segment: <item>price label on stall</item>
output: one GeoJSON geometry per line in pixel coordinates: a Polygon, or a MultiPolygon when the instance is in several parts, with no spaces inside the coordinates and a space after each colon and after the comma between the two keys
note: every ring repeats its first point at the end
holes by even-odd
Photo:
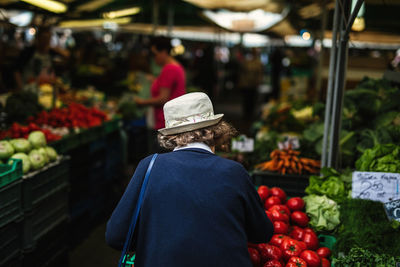
{"type": "Polygon", "coordinates": [[[253,152],[254,150],[254,139],[246,137],[247,136],[242,135],[232,140],[232,151],[247,152],[253,152]]]}
{"type": "Polygon", "coordinates": [[[384,204],[385,210],[387,215],[390,220],[392,219],[396,220],[400,222],[400,199],[397,200],[385,203],[384,204]]]}
{"type": "Polygon", "coordinates": [[[400,174],[398,173],[367,172],[353,172],[352,179],[352,197],[355,198],[367,199],[377,201],[383,202],[384,203],[399,199],[400,199],[400,194],[399,190],[400,182],[400,174]]]}

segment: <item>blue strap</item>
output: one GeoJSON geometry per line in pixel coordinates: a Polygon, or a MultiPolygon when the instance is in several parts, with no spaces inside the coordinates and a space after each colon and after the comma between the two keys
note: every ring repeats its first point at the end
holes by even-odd
{"type": "Polygon", "coordinates": [[[121,267],[125,267],[126,261],[126,257],[125,256],[131,246],[132,242],[133,236],[134,231],[141,207],[143,200],[148,181],[148,179],[156,158],[157,158],[158,154],[154,154],[150,162],[146,172],[139,196],[137,204],[134,211],[130,226],[127,237],[125,241],[125,242],[119,262],[118,266],[121,267]]]}

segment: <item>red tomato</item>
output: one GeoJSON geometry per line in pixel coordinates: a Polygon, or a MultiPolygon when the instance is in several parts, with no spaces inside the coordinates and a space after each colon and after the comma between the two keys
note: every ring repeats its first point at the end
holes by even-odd
{"type": "Polygon", "coordinates": [[[289,228],[288,225],[289,224],[284,223],[286,222],[280,221],[275,221],[273,222],[274,228],[274,234],[284,234],[288,233],[289,228]]]}
{"type": "Polygon", "coordinates": [[[272,245],[279,247],[280,247],[280,246],[285,239],[289,238],[288,236],[280,234],[276,234],[274,235],[273,235],[269,243],[272,245]]]}
{"type": "Polygon", "coordinates": [[[295,256],[299,256],[302,250],[297,241],[298,240],[290,239],[285,239],[282,243],[280,247],[282,251],[282,253],[283,259],[287,261],[290,258],[295,256]]]}
{"type": "Polygon", "coordinates": [[[328,258],[331,254],[331,250],[329,248],[325,247],[321,247],[317,249],[316,252],[321,258],[328,258]]]}
{"type": "Polygon", "coordinates": [[[283,210],[282,212],[277,210],[271,210],[272,221],[283,221],[287,223],[289,223],[289,217],[283,210]]]}
{"type": "Polygon", "coordinates": [[[306,250],[307,248],[307,247],[306,243],[302,241],[298,241],[299,246],[303,249],[301,250],[306,250]]]}
{"type": "Polygon", "coordinates": [[[321,258],[321,267],[330,267],[331,265],[329,260],[325,258],[321,258]]]}
{"type": "Polygon", "coordinates": [[[299,197],[294,197],[292,198],[291,198],[286,202],[286,206],[292,211],[300,211],[304,209],[305,203],[303,199],[299,197]]]}
{"type": "Polygon", "coordinates": [[[273,221],[273,218],[271,212],[270,212],[267,210],[265,210],[265,214],[266,213],[268,217],[271,222],[273,221]]]}
{"type": "Polygon", "coordinates": [[[305,232],[310,232],[315,234],[314,230],[312,228],[306,227],[304,228],[303,228],[305,232]]]}
{"type": "Polygon", "coordinates": [[[257,191],[260,197],[263,202],[269,197],[269,188],[267,186],[263,185],[262,185],[260,186],[259,186],[257,191]]]}
{"type": "Polygon", "coordinates": [[[306,213],[299,211],[294,211],[291,215],[291,220],[293,223],[298,225],[304,227],[308,224],[309,220],[308,215],[307,217],[306,213]]]}
{"type": "Polygon", "coordinates": [[[259,267],[261,263],[261,258],[260,254],[258,250],[254,248],[248,248],[248,250],[250,257],[252,263],[254,267],[259,267]]]}
{"type": "Polygon", "coordinates": [[[300,242],[303,238],[305,232],[304,229],[297,226],[293,226],[292,229],[292,231],[290,233],[290,237],[292,237],[293,239],[300,240],[300,242]]]}
{"type": "Polygon", "coordinates": [[[274,205],[268,209],[270,211],[274,210],[278,210],[279,212],[287,214],[289,217],[291,213],[290,211],[286,205],[278,204],[276,205],[274,205]]]}
{"type": "Polygon", "coordinates": [[[319,257],[316,252],[315,252],[311,250],[305,250],[300,254],[300,258],[304,259],[306,262],[308,267],[320,267],[321,261],[319,257]]]}
{"type": "Polygon", "coordinates": [[[306,267],[307,265],[306,261],[299,257],[292,257],[290,258],[289,258],[288,262],[290,262],[298,264],[298,265],[295,266],[302,266],[306,267]]]}
{"type": "Polygon", "coordinates": [[[318,249],[319,245],[319,243],[317,235],[313,232],[306,232],[303,237],[303,239],[302,241],[306,244],[308,249],[313,250],[314,250],[318,249]]]}
{"type": "Polygon", "coordinates": [[[268,261],[269,260],[279,260],[282,256],[282,252],[278,247],[271,245],[267,244],[266,243],[264,247],[263,245],[260,252],[261,256],[261,260],[264,262],[268,261]]]}
{"type": "Polygon", "coordinates": [[[286,194],[281,188],[277,187],[272,187],[270,190],[270,194],[271,196],[275,196],[279,197],[282,203],[285,203],[287,198],[286,194]]]}
{"type": "Polygon", "coordinates": [[[281,261],[275,260],[269,260],[271,261],[267,261],[263,266],[264,267],[283,267],[283,265],[279,262],[281,261]]]}
{"type": "Polygon", "coordinates": [[[267,208],[267,210],[274,205],[279,204],[281,204],[281,201],[279,197],[275,196],[271,196],[265,201],[265,205],[264,206],[266,210],[267,208]]]}

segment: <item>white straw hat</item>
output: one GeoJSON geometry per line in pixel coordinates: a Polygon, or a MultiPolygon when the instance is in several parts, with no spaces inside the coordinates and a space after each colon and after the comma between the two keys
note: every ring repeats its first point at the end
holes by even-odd
{"type": "Polygon", "coordinates": [[[169,101],[165,104],[163,108],[166,127],[157,131],[164,135],[171,135],[190,131],[214,125],[218,123],[222,118],[224,114],[218,114],[214,115],[213,107],[212,103],[207,94],[199,92],[189,93],[169,101]]]}

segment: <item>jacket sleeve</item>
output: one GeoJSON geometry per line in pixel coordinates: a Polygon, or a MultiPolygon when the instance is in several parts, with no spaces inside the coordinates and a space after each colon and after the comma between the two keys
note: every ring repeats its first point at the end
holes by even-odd
{"type": "Polygon", "coordinates": [[[264,207],[260,198],[256,190],[254,185],[251,181],[249,176],[246,171],[245,174],[247,176],[245,188],[246,188],[246,230],[248,238],[248,242],[255,243],[267,243],[271,238],[274,232],[274,228],[272,223],[267,216],[265,212],[264,207]]]}
{"type": "Polygon", "coordinates": [[[122,250],[125,242],[131,221],[133,214],[140,192],[142,183],[144,179],[144,176],[150,161],[149,156],[140,162],[123,195],[107,223],[105,235],[105,239],[107,244],[112,247],[118,250],[122,250]]]}

